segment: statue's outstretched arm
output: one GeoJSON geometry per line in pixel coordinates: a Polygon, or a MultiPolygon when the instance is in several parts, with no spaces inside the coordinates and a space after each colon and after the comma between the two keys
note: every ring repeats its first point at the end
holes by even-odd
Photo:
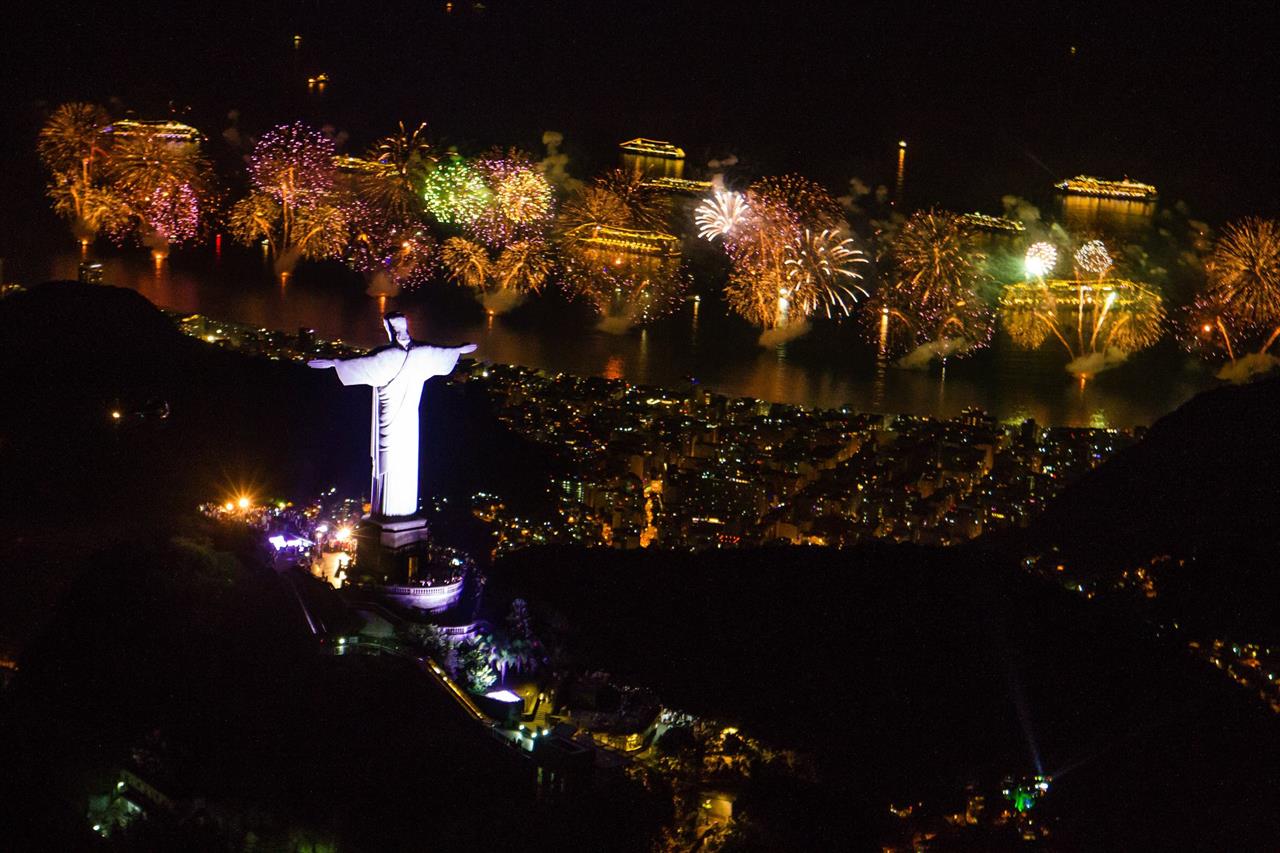
{"type": "Polygon", "coordinates": [[[307,362],[307,366],[314,369],[327,369],[336,367],[337,361],[330,359],[312,359],[307,362]]]}

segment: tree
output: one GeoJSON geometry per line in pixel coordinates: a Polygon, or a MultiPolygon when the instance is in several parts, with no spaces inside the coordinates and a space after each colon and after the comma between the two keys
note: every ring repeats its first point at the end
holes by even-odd
{"type": "Polygon", "coordinates": [[[489,661],[489,656],[484,648],[479,644],[466,650],[459,658],[459,666],[461,677],[471,691],[479,693],[488,690],[496,681],[497,677],[489,661]]]}

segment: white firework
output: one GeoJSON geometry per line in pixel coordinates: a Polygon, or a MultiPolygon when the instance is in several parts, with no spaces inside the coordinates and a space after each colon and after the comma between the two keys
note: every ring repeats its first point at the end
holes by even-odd
{"type": "Polygon", "coordinates": [[[1034,243],[1028,247],[1024,261],[1024,265],[1028,275],[1037,278],[1042,278],[1049,274],[1057,263],[1058,255],[1057,247],[1050,243],[1042,241],[1034,243]]]}
{"type": "Polygon", "coordinates": [[[748,207],[745,197],[740,193],[733,191],[716,190],[713,195],[702,202],[695,211],[695,222],[699,228],[699,236],[712,240],[729,236],[748,214],[748,207]]]}
{"type": "Polygon", "coordinates": [[[869,294],[857,282],[862,278],[852,265],[868,262],[862,252],[855,248],[851,238],[840,238],[839,234],[829,229],[814,233],[806,229],[802,237],[798,237],[788,249],[785,261],[787,278],[792,286],[789,294],[791,303],[798,305],[805,317],[822,308],[828,317],[838,313],[848,316],[854,303],[869,294]]]}
{"type": "Polygon", "coordinates": [[[1104,243],[1099,240],[1092,240],[1081,245],[1074,255],[1075,262],[1080,269],[1098,276],[1104,275],[1113,266],[1113,260],[1104,243]]]}

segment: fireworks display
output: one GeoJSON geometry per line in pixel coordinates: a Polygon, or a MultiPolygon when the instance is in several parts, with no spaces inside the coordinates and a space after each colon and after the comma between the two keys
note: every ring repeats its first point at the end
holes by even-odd
{"type": "Polygon", "coordinates": [[[249,163],[249,176],[254,189],[267,194],[287,208],[315,203],[332,191],[335,174],[333,141],[326,135],[301,123],[295,123],[275,127],[261,138],[254,147],[249,163]]]}
{"type": "Polygon", "coordinates": [[[436,242],[423,226],[408,219],[397,219],[383,207],[362,201],[356,201],[347,207],[350,237],[346,250],[346,262],[350,267],[375,279],[382,276],[396,288],[412,289],[424,283],[435,270],[437,261],[436,242]]]}
{"type": "Polygon", "coordinates": [[[710,241],[719,238],[728,238],[732,236],[735,228],[745,219],[749,212],[745,198],[740,192],[717,190],[713,195],[699,204],[695,212],[695,223],[698,227],[700,236],[710,241]]]}
{"type": "Polygon", "coordinates": [[[86,181],[92,179],[94,166],[106,158],[103,132],[111,119],[103,108],[92,104],[74,102],[61,105],[56,109],[42,128],[38,136],[37,150],[41,160],[52,173],[82,173],[86,181]]]}
{"type": "Polygon", "coordinates": [[[836,236],[834,229],[840,219],[838,206],[820,186],[796,175],[761,179],[748,188],[744,203],[749,212],[735,223],[732,238],[724,242],[733,266],[724,294],[731,309],[748,321],[767,330],[802,321],[821,308],[829,314],[846,312],[858,294],[849,286],[857,277],[851,266],[861,260],[849,241],[836,236]]]}
{"type": "Polygon", "coordinates": [[[423,184],[423,196],[427,209],[438,222],[447,225],[470,225],[483,215],[490,200],[491,193],[483,177],[478,170],[461,158],[456,156],[428,173],[423,184]]]}
{"type": "Polygon", "coordinates": [[[513,150],[505,155],[497,155],[483,159],[476,165],[486,178],[492,193],[487,207],[471,226],[471,230],[488,245],[498,247],[540,236],[548,227],[552,215],[553,191],[538,165],[527,156],[513,150]]]}
{"type": "Polygon", "coordinates": [[[452,280],[465,287],[482,291],[489,281],[491,262],[487,249],[477,242],[460,237],[453,237],[442,243],[441,256],[445,269],[452,280]]]}
{"type": "Polygon", "coordinates": [[[105,144],[104,130],[110,120],[105,110],[95,105],[83,103],[67,103],[56,109],[42,128],[37,141],[37,151],[41,160],[51,173],[47,191],[56,212],[70,222],[74,233],[86,245],[100,230],[118,231],[126,226],[129,214],[119,194],[103,180],[104,166],[110,156],[105,144]]]}
{"type": "Polygon", "coordinates": [[[201,217],[201,207],[200,196],[190,184],[184,183],[172,188],[161,187],[155,190],[138,212],[144,229],[143,241],[148,243],[148,234],[154,235],[158,243],[166,246],[184,243],[195,239],[199,232],[201,217]]]}
{"type": "Polygon", "coordinates": [[[1108,279],[1092,284],[1063,280],[1024,282],[1008,285],[1000,300],[1000,323],[1017,346],[1035,349],[1052,337],[1062,345],[1075,364],[1090,356],[1104,358],[1114,352],[1124,355],[1150,346],[1159,339],[1164,312],[1162,297],[1150,287],[1120,279],[1108,279]]]}
{"type": "Polygon", "coordinates": [[[561,214],[561,227],[568,232],[581,231],[598,226],[644,230],[653,230],[659,227],[664,217],[663,200],[653,188],[644,186],[637,174],[615,170],[594,180],[572,195],[564,205],[561,214]]]}
{"type": "Polygon", "coordinates": [[[1251,355],[1260,364],[1280,336],[1280,224],[1274,220],[1247,218],[1227,226],[1215,244],[1206,265],[1207,287],[1195,300],[1190,308],[1190,334],[1186,337],[1191,348],[1224,353],[1233,365],[1240,357],[1251,355]]]}
{"type": "Polygon", "coordinates": [[[1100,240],[1090,240],[1081,245],[1074,255],[1075,264],[1079,269],[1099,277],[1104,276],[1113,267],[1113,259],[1105,244],[1100,240]]]}
{"type": "Polygon", "coordinates": [[[515,242],[503,250],[492,266],[493,279],[499,290],[513,291],[521,294],[538,292],[550,276],[553,268],[553,264],[545,243],[539,240],[530,239],[515,242]]]}
{"type": "Polygon", "coordinates": [[[1041,241],[1032,244],[1027,249],[1024,260],[1025,273],[1030,277],[1043,279],[1053,271],[1058,259],[1058,250],[1052,243],[1041,241]]]}
{"type": "Polygon", "coordinates": [[[411,131],[401,121],[397,132],[381,139],[369,150],[368,159],[387,168],[361,176],[358,181],[361,197],[382,208],[395,217],[404,218],[417,214],[423,206],[419,189],[435,161],[427,136],[426,124],[421,124],[411,131]]]}
{"type": "Polygon", "coordinates": [[[680,301],[688,285],[681,269],[680,255],[643,253],[611,250],[571,241],[561,250],[564,269],[563,283],[570,296],[587,301],[611,328],[618,329],[647,323],[670,312],[680,301]]]}
{"type": "Polygon", "coordinates": [[[1237,323],[1268,326],[1280,323],[1280,223],[1274,220],[1247,218],[1227,226],[1216,243],[1206,266],[1210,284],[1206,295],[1237,323]]]}
{"type": "Polygon", "coordinates": [[[202,181],[204,168],[196,144],[172,142],[151,134],[140,133],[117,140],[113,146],[108,172],[116,188],[125,196],[148,201],[158,192],[184,185],[192,190],[202,181]]]}
{"type": "Polygon", "coordinates": [[[969,227],[961,216],[931,210],[914,213],[900,228],[889,246],[885,258],[888,275],[875,303],[881,312],[866,314],[870,332],[877,340],[882,333],[881,326],[887,321],[888,329],[884,331],[896,349],[916,348],[929,343],[960,342],[945,349],[951,355],[965,354],[983,345],[990,339],[993,318],[977,291],[986,278],[983,269],[984,256],[971,245],[969,227]]]}
{"type": "Polygon", "coordinates": [[[298,259],[340,258],[345,252],[352,214],[342,195],[335,188],[334,145],[327,135],[300,123],[277,126],[261,138],[255,146],[249,161],[249,174],[254,191],[232,207],[228,223],[232,234],[244,244],[265,241],[280,274],[288,274],[298,259]]]}
{"type": "Polygon", "coordinates": [[[856,264],[867,263],[863,253],[855,248],[851,238],[843,238],[828,229],[817,233],[807,229],[790,245],[785,262],[788,289],[787,300],[804,316],[810,316],[822,310],[828,318],[837,314],[848,316],[859,297],[867,297],[867,291],[858,284],[861,276],[855,269],[856,264]]]}

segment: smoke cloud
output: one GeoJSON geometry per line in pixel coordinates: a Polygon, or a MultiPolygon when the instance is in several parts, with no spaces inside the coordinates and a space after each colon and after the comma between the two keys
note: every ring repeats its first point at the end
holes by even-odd
{"type": "Polygon", "coordinates": [[[300,259],[300,252],[295,249],[290,249],[277,255],[273,263],[273,268],[278,275],[291,274],[297,265],[300,259]]]}
{"type": "Polygon", "coordinates": [[[554,186],[566,192],[572,191],[581,187],[583,183],[569,175],[567,168],[569,156],[559,151],[564,139],[563,134],[557,131],[549,130],[543,133],[542,142],[546,149],[546,156],[540,164],[547,180],[554,186]]]}
{"type": "Polygon", "coordinates": [[[809,332],[812,326],[807,322],[803,321],[796,323],[790,323],[786,325],[766,330],[761,334],[758,340],[759,345],[766,348],[779,346],[789,341],[803,336],[809,332]]]}
{"type": "Polygon", "coordinates": [[[945,359],[963,350],[967,342],[962,338],[945,338],[935,341],[927,341],[894,363],[895,367],[906,369],[921,370],[926,368],[935,359],[945,359]]]}
{"type": "Polygon", "coordinates": [[[1251,353],[1224,365],[1216,374],[1217,378],[1236,384],[1240,384],[1248,381],[1255,377],[1268,373],[1280,367],[1280,359],[1273,355],[1264,353],[1251,353]]]}
{"type": "Polygon", "coordinates": [[[524,300],[524,294],[508,289],[502,289],[495,291],[482,293],[480,301],[487,312],[497,315],[504,314],[519,306],[524,300]]]}
{"type": "Polygon", "coordinates": [[[713,170],[720,170],[730,168],[738,164],[739,160],[736,154],[730,154],[722,158],[718,158],[708,161],[707,167],[713,170]]]}
{"type": "Polygon", "coordinates": [[[1001,199],[1005,217],[1022,223],[1027,226],[1039,225],[1042,221],[1041,211],[1038,207],[1020,196],[1010,194],[1004,195],[1001,199]]]}
{"type": "Polygon", "coordinates": [[[1080,356],[1070,361],[1066,366],[1066,372],[1076,376],[1092,376],[1120,365],[1128,358],[1129,352],[1116,348],[1109,348],[1104,352],[1095,352],[1080,356]]]}
{"type": "Polygon", "coordinates": [[[837,200],[845,210],[857,214],[864,213],[863,208],[858,204],[859,200],[871,194],[871,187],[855,175],[849,181],[849,190],[846,195],[840,196],[837,200]]]}
{"type": "Polygon", "coordinates": [[[632,328],[635,322],[635,317],[630,314],[625,314],[621,315],[612,315],[602,318],[597,324],[595,329],[609,334],[618,335],[624,334],[632,328]]]}
{"type": "Polygon", "coordinates": [[[366,292],[370,296],[397,296],[401,289],[396,281],[384,271],[379,270],[370,277],[366,292]]]}

